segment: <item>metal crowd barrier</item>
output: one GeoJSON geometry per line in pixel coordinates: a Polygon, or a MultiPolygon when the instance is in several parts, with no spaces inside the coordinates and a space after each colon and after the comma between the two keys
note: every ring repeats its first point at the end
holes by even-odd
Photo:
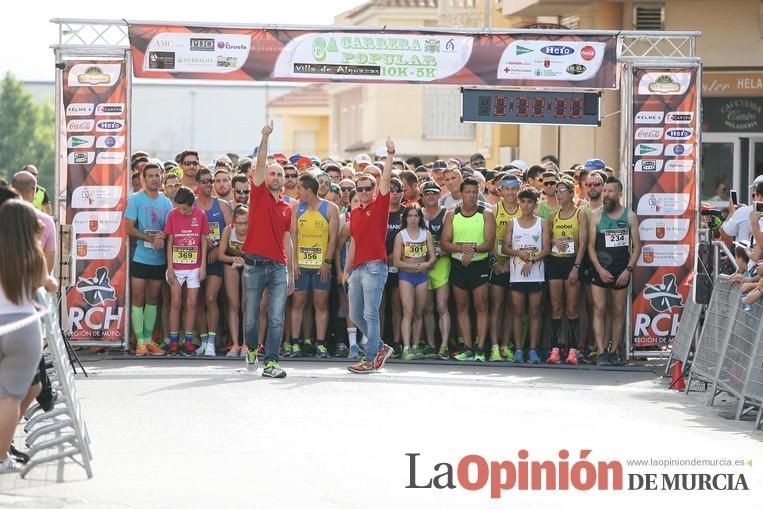
{"type": "Polygon", "coordinates": [[[84,468],[88,478],[92,478],[90,440],[80,407],[74,377],[74,372],[69,360],[65,341],[58,324],[56,308],[52,298],[41,288],[37,294],[37,302],[48,310],[41,318],[42,331],[47,347],[45,354],[45,360],[53,365],[47,371],[54,391],[55,403],[53,408],[46,412],[38,405],[31,407],[25,415],[27,421],[23,429],[27,432],[26,443],[30,459],[21,472],[22,479],[36,466],[53,461],[69,458],[84,468]]]}
{"type": "Polygon", "coordinates": [[[676,362],[680,362],[682,367],[683,375],[689,371],[691,353],[696,342],[697,335],[704,306],[696,302],[690,298],[683,309],[678,328],[672,344],[669,361],[666,365],[666,375],[669,374],[671,369],[676,362]]]}

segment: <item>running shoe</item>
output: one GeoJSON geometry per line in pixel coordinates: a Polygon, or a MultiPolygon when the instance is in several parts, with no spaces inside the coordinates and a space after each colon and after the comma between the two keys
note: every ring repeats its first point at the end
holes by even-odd
{"type": "Polygon", "coordinates": [[[266,364],[262,374],[263,377],[278,378],[286,378],[286,373],[280,366],[277,361],[271,360],[266,363],[266,364]]]}
{"type": "Polygon", "coordinates": [[[204,350],[204,356],[207,357],[216,357],[215,345],[213,341],[208,341],[204,350]]]}
{"type": "Polygon", "coordinates": [[[144,344],[149,354],[153,356],[162,356],[166,355],[165,350],[158,345],[152,341],[144,344]]]}
{"type": "Polygon", "coordinates": [[[531,349],[529,353],[529,357],[528,362],[532,364],[540,364],[541,360],[536,350],[535,349],[531,349]]]}
{"type": "Polygon", "coordinates": [[[609,354],[609,361],[612,366],[615,366],[620,367],[625,365],[625,362],[619,352],[613,352],[609,354]]]}
{"type": "MultiPolygon", "coordinates": [[[[560,356],[560,350],[558,347],[554,347],[551,352],[551,353],[547,359],[546,358],[546,363],[551,364],[559,364],[562,362],[560,356]]],[[[532,359],[532,350],[530,355],[532,359]]]]}
{"type": "Polygon", "coordinates": [[[472,359],[476,362],[484,362],[487,360],[483,351],[478,351],[474,353],[474,358],[472,359]]]}
{"type": "Polygon", "coordinates": [[[524,363],[524,357],[522,349],[518,349],[514,352],[513,357],[513,362],[516,363],[524,363]]]}
{"type": "Polygon", "coordinates": [[[158,346],[167,353],[168,353],[169,349],[169,345],[170,343],[169,339],[164,339],[158,343],[158,346]]]}
{"type": "Polygon", "coordinates": [[[137,345],[135,352],[136,357],[137,356],[145,356],[149,355],[149,352],[147,347],[145,343],[140,343],[142,344],[137,345]]]}
{"type": "Polygon", "coordinates": [[[360,374],[369,374],[375,372],[376,370],[372,364],[368,362],[365,358],[361,358],[357,363],[352,365],[347,368],[351,373],[360,374]]]}
{"type": "Polygon", "coordinates": [[[31,460],[30,456],[26,453],[19,450],[15,447],[13,443],[11,443],[8,453],[11,456],[20,464],[26,464],[31,460]]]}
{"type": "Polygon", "coordinates": [[[454,359],[460,361],[468,361],[475,360],[475,355],[473,351],[467,348],[468,349],[465,349],[461,352],[454,356],[454,359]]]}
{"type": "Polygon", "coordinates": [[[489,359],[489,361],[493,362],[502,361],[503,359],[501,355],[500,349],[498,345],[492,345],[490,354],[489,359]]]}
{"type": "Polygon", "coordinates": [[[449,360],[450,358],[449,352],[447,346],[448,345],[443,344],[440,348],[437,355],[437,358],[441,360],[449,360]]]}
{"type": "Polygon", "coordinates": [[[377,370],[383,368],[386,362],[393,353],[393,348],[385,343],[384,342],[382,347],[377,354],[372,364],[374,369],[377,370]]]}
{"type": "Polygon", "coordinates": [[[575,348],[570,348],[565,363],[569,365],[577,365],[578,363],[578,356],[577,352],[575,348]]]}
{"type": "Polygon", "coordinates": [[[239,357],[241,351],[239,347],[232,347],[226,354],[226,358],[235,358],[239,357]]]}
{"type": "Polygon", "coordinates": [[[402,360],[406,361],[410,361],[415,359],[414,354],[411,348],[409,347],[405,347],[402,354],[402,360]]]}
{"type": "Polygon", "coordinates": [[[290,357],[291,355],[292,350],[292,346],[290,343],[286,342],[282,344],[281,349],[280,355],[283,357],[290,357]]]}
{"type": "Polygon", "coordinates": [[[178,343],[176,342],[172,342],[169,346],[169,355],[176,356],[178,355],[178,343]]]}
{"type": "Polygon", "coordinates": [[[296,343],[292,345],[290,354],[289,355],[290,358],[295,358],[302,357],[303,355],[302,350],[299,344],[296,343]]]}
{"type": "Polygon", "coordinates": [[[246,368],[248,372],[254,373],[258,370],[259,362],[255,351],[249,350],[251,351],[247,351],[245,360],[246,364],[246,368]]]}
{"type": "Polygon", "coordinates": [[[348,359],[359,359],[360,357],[360,350],[357,344],[354,344],[350,346],[348,355],[347,356],[348,359]]]}
{"type": "Polygon", "coordinates": [[[514,355],[512,351],[508,346],[505,346],[501,348],[501,355],[503,359],[507,362],[512,362],[514,359],[514,355]]]}
{"type": "Polygon", "coordinates": [[[9,456],[4,460],[0,461],[0,474],[13,473],[21,471],[21,466],[13,457],[9,456]]]}
{"type": "Polygon", "coordinates": [[[392,357],[397,359],[402,358],[403,349],[402,345],[398,343],[394,343],[391,348],[392,348],[392,357]]]}
{"type": "Polygon", "coordinates": [[[422,344],[418,345],[418,350],[421,354],[424,359],[437,359],[437,349],[427,343],[422,344]]]}
{"type": "Polygon", "coordinates": [[[349,352],[349,348],[343,343],[338,343],[335,350],[334,357],[336,357],[343,358],[348,357],[349,352]]]}
{"type": "Polygon", "coordinates": [[[315,357],[320,359],[329,358],[329,354],[327,349],[324,344],[321,344],[317,345],[317,350],[315,354],[315,357]]]}
{"type": "Polygon", "coordinates": [[[611,366],[611,363],[609,359],[609,354],[605,352],[604,353],[598,354],[597,353],[596,362],[596,366],[601,367],[607,367],[611,366]]]}
{"type": "Polygon", "coordinates": [[[310,339],[305,339],[302,345],[302,350],[305,355],[310,356],[315,355],[316,351],[315,345],[314,345],[310,339]]]}
{"type": "MultiPolygon", "coordinates": [[[[207,341],[203,341],[199,346],[198,348],[195,348],[195,351],[189,352],[188,351],[189,355],[195,353],[196,356],[204,356],[206,349],[207,341]]],[[[190,344],[187,340],[184,344],[184,346],[190,344]]],[[[191,346],[193,347],[192,343],[191,346]]]]}

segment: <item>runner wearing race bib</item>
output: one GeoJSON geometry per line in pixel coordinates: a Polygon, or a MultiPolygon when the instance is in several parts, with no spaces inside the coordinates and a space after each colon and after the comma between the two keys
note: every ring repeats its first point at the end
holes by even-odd
{"type": "Polygon", "coordinates": [[[618,178],[608,177],[603,189],[603,207],[593,212],[589,229],[588,252],[595,270],[592,289],[594,304],[593,327],[598,349],[597,365],[623,365],[619,349],[623,334],[629,281],[631,273],[640,253],[641,246],[636,215],[621,205],[622,185],[618,178]],[[604,331],[604,319],[608,312],[608,302],[611,306],[612,329],[610,353],[605,352],[607,346],[604,331]]]}
{"type": "Polygon", "coordinates": [[[388,273],[380,312],[382,337],[391,338],[395,357],[400,357],[402,352],[401,341],[401,331],[400,326],[402,318],[402,308],[399,291],[399,279],[398,268],[394,265],[392,255],[396,236],[401,229],[401,220],[403,209],[401,204],[403,196],[402,184],[399,179],[392,177],[390,183],[390,201],[387,222],[387,232],[385,240],[385,246],[387,254],[388,273]],[[386,317],[391,307],[391,332],[386,325],[386,317]]]}
{"type": "Polygon", "coordinates": [[[451,318],[448,305],[449,295],[449,277],[451,265],[451,259],[447,253],[443,253],[441,247],[441,237],[443,229],[446,208],[439,205],[441,189],[435,182],[426,182],[422,187],[422,197],[425,207],[423,211],[426,224],[433,240],[434,252],[437,259],[434,265],[428,274],[428,286],[430,290],[424,312],[424,321],[428,345],[436,348],[435,335],[435,320],[434,309],[436,301],[439,318],[439,329],[441,337],[441,344],[437,356],[443,360],[449,359],[448,343],[451,329],[451,318]]]}
{"type": "Polygon", "coordinates": [[[190,188],[183,186],[177,192],[174,199],[175,207],[168,215],[164,229],[167,238],[165,242],[168,260],[167,279],[171,289],[170,330],[170,353],[177,353],[179,339],[178,334],[183,283],[187,286],[187,292],[184,311],[183,323],[185,334],[184,347],[189,354],[194,351],[191,345],[196,307],[200,284],[206,275],[206,265],[207,243],[205,238],[209,233],[209,227],[206,216],[202,210],[194,206],[195,198],[190,188]]]}
{"type": "Polygon", "coordinates": [[[228,321],[232,344],[231,348],[225,356],[229,357],[242,357],[244,353],[240,341],[241,282],[242,270],[245,264],[243,246],[244,241],[248,232],[248,208],[243,205],[237,205],[233,213],[233,223],[224,229],[218,250],[218,259],[224,263],[224,283],[228,305],[228,321]]]}

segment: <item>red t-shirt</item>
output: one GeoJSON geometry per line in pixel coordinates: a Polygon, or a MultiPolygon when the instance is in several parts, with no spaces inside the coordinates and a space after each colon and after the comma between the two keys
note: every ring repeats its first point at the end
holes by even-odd
{"type": "Polygon", "coordinates": [[[275,199],[264,182],[257,187],[252,181],[250,200],[249,217],[249,230],[243,246],[244,253],[256,255],[284,264],[288,263],[283,239],[284,232],[291,231],[291,218],[292,208],[282,199],[275,199]]]}
{"type": "Polygon", "coordinates": [[[361,206],[352,210],[350,214],[350,233],[355,245],[355,250],[352,268],[355,268],[364,263],[379,261],[386,263],[387,258],[386,245],[387,226],[391,193],[384,195],[380,194],[366,207],[361,206]]]}
{"type": "Polygon", "coordinates": [[[173,236],[173,246],[171,263],[174,270],[190,270],[202,267],[202,258],[201,241],[211,232],[205,212],[195,205],[190,215],[183,215],[178,208],[174,208],[169,212],[165,224],[164,233],[173,236]]]}

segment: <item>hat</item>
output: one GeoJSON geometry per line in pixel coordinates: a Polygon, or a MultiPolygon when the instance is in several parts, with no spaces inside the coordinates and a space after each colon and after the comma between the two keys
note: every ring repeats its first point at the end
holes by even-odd
{"type": "Polygon", "coordinates": [[[421,189],[422,193],[427,193],[425,192],[431,191],[440,192],[441,188],[434,182],[428,181],[429,182],[425,182],[421,189]]]}
{"type": "Polygon", "coordinates": [[[447,168],[447,163],[443,160],[438,160],[434,161],[432,169],[435,170],[443,170],[447,168]]]}
{"type": "Polygon", "coordinates": [[[282,165],[286,164],[289,160],[284,153],[275,153],[271,156],[276,160],[276,162],[282,165]]]}
{"type": "Polygon", "coordinates": [[[518,160],[515,160],[511,161],[510,165],[522,170],[527,170],[528,168],[528,164],[521,160],[516,159],[518,160]]]}
{"type": "Polygon", "coordinates": [[[552,172],[544,172],[542,175],[543,183],[550,182],[559,182],[559,177],[556,173],[552,172]]]}
{"type": "Polygon", "coordinates": [[[569,177],[565,176],[564,176],[557,182],[557,186],[559,185],[563,185],[573,192],[575,191],[575,184],[574,180],[569,177]]]}
{"type": "Polygon", "coordinates": [[[470,162],[472,162],[482,159],[480,160],[485,161],[485,157],[480,153],[474,153],[476,154],[472,154],[470,158],[470,162]]]}
{"type": "Polygon", "coordinates": [[[499,187],[521,187],[521,180],[515,175],[509,174],[500,181],[499,187]]]}
{"type": "Polygon", "coordinates": [[[605,169],[606,165],[604,161],[600,159],[588,159],[583,165],[582,169],[590,171],[595,170],[601,170],[605,169]]]}
{"type": "Polygon", "coordinates": [[[763,183],[763,174],[757,176],[749,187],[751,188],[761,183],[763,183]]]}
{"type": "Polygon", "coordinates": [[[371,164],[372,162],[371,158],[366,154],[362,153],[362,154],[357,155],[353,161],[357,164],[371,164]]]}

